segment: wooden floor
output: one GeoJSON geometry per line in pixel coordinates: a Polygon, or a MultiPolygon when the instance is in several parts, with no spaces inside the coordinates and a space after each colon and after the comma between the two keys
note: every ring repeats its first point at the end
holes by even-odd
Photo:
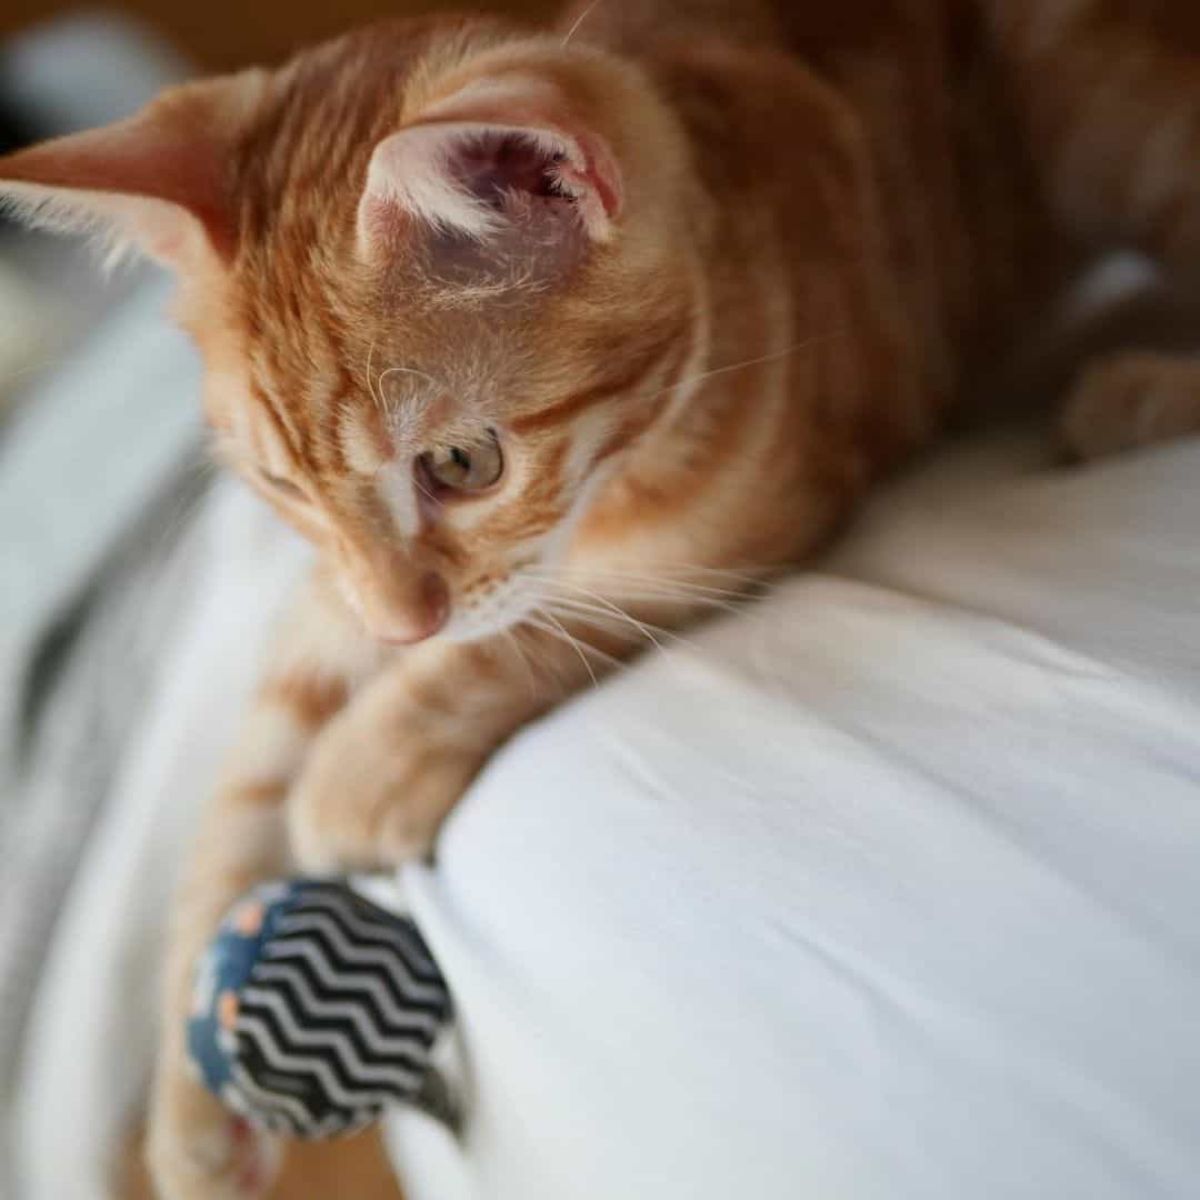
{"type": "MultiPolygon", "coordinates": [[[[298,1144],[290,1150],[280,1179],[268,1200],[402,1200],[402,1193],[396,1182],[376,1131],[370,1131],[354,1138],[319,1144],[298,1144]]],[[[143,1164],[142,1139],[140,1134],[130,1142],[114,1193],[114,1200],[158,1200],[143,1164]]]]}

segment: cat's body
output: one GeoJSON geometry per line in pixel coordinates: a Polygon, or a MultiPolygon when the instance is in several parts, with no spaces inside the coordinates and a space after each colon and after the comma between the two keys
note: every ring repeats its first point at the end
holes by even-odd
{"type": "MultiPolygon", "coordinates": [[[[207,357],[206,409],[229,454],[322,549],[322,564],[285,628],[197,846],[176,916],[151,1140],[154,1165],[167,1200],[252,1195],[270,1174],[267,1143],[238,1129],[186,1073],[182,1041],[191,965],[231,898],[257,879],[295,866],[385,865],[427,849],[441,820],[500,741],[643,643],[649,627],[685,624],[725,593],[801,559],[837,527],[873,480],[933,435],[970,376],[990,367],[1094,249],[1136,245],[1189,274],[1200,255],[1200,21],[1189,4],[1050,0],[841,0],[833,5],[761,0],[605,0],[569,15],[549,40],[484,22],[388,23],[311,52],[277,74],[255,73],[186,90],[125,129],[0,159],[0,186],[31,207],[43,202],[111,220],[182,274],[180,315],[207,357]]],[[[1196,367],[1146,358],[1113,362],[1089,376],[1075,404],[1075,442],[1084,447],[1142,440],[1200,425],[1196,367]],[[1175,400],[1146,414],[1147,397],[1167,375],[1175,400]]]]}

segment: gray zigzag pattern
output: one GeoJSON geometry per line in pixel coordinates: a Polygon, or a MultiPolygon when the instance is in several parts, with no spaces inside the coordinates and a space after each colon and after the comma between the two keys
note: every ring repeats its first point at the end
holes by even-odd
{"type": "Polygon", "coordinates": [[[348,1133],[370,1122],[388,1102],[416,1100],[427,1082],[432,1044],[452,1012],[446,986],[412,921],[381,912],[336,885],[314,885],[300,895],[278,929],[241,995],[236,1031],[239,1055],[233,1081],[239,1105],[274,1132],[311,1138],[348,1133]]]}

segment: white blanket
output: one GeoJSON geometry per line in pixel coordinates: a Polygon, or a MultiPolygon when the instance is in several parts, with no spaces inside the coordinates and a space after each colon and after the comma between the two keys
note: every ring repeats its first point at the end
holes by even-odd
{"type": "MultiPolygon", "coordinates": [[[[526,732],[493,763],[445,830],[438,868],[406,871],[409,895],[458,998],[472,1114],[462,1146],[419,1117],[393,1119],[391,1138],[411,1200],[712,1200],[1194,1198],[1200,1176],[1200,695],[1200,443],[1183,444],[1080,471],[1048,469],[1029,440],[994,438],[986,446],[960,449],[883,495],[844,549],[821,571],[786,584],[758,608],[693,636],[526,732]]],[[[112,1140],[149,1067],[152,959],[161,929],[160,912],[217,751],[236,718],[231,699],[247,691],[263,626],[299,562],[295,544],[245,516],[254,502],[230,489],[213,498],[207,568],[143,732],[58,934],[26,1060],[19,1163],[30,1200],[100,1198],[112,1140]]]]}
{"type": "Polygon", "coordinates": [[[1200,443],[1077,472],[1042,470],[998,483],[997,469],[1035,461],[1013,445],[960,456],[885,498],[830,570],[790,583],[766,603],[555,715],[497,760],[447,829],[437,870],[410,873],[417,913],[458,995],[476,1110],[461,1152],[419,1118],[397,1120],[394,1139],[413,1200],[525,1200],[877,1198],[881,1200],[1146,1200],[1200,1196],[1200,443]]]}

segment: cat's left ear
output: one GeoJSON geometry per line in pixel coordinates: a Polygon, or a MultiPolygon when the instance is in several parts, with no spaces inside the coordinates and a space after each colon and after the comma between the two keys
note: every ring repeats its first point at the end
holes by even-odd
{"type": "Polygon", "coordinates": [[[223,259],[232,253],[234,234],[233,215],[228,192],[228,150],[250,98],[261,84],[254,72],[180,87],[163,94],[134,117],[105,127],[49,141],[0,158],[0,202],[29,223],[59,231],[98,234],[116,256],[133,248],[175,269],[185,269],[200,255],[211,251],[223,259]]]}
{"type": "Polygon", "coordinates": [[[476,250],[513,258],[534,257],[550,268],[579,259],[591,246],[612,240],[621,215],[623,186],[619,165],[602,135],[580,122],[556,87],[531,79],[480,81],[422,113],[418,120],[378,143],[371,158],[357,216],[358,252],[369,261],[384,260],[396,244],[414,235],[454,246],[474,245],[476,250]]]}

